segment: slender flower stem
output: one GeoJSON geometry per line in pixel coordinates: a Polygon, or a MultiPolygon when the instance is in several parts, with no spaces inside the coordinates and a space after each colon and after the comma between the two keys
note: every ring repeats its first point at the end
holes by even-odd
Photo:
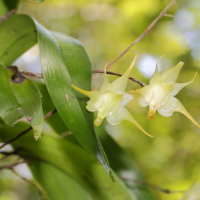
{"type": "MultiPolygon", "coordinates": [[[[42,73],[33,73],[25,71],[20,71],[23,75],[32,76],[38,78],[43,78],[43,77],[42,73]]],[[[141,87],[144,87],[146,84],[132,77],[130,77],[128,78],[134,82],[138,83],[141,87]]],[[[122,74],[115,73],[110,71],[106,71],[106,75],[107,74],[118,76],[122,76],[122,74]]],[[[92,73],[100,73],[100,74],[104,73],[104,70],[93,70],[92,73]]]]}
{"type": "MultiPolygon", "coordinates": [[[[24,131],[20,133],[15,137],[3,143],[0,147],[0,149],[1,149],[7,145],[11,143],[21,137],[32,129],[32,127],[30,127],[24,131]]],[[[51,111],[44,116],[44,120],[51,116],[52,115],[56,112],[56,109],[52,110],[54,111],[51,111]]]]}
{"type": "MultiPolygon", "coordinates": [[[[119,54],[117,58],[116,58],[105,68],[107,69],[109,68],[123,56],[126,52],[130,50],[131,47],[137,43],[146,36],[149,32],[155,25],[160,18],[162,18],[162,17],[170,7],[178,1],[179,0],[174,0],[160,13],[154,20],[141,35],[132,43],[123,51],[119,54]]],[[[100,73],[98,74],[97,75],[93,77],[93,80],[97,78],[97,77],[101,75],[100,73]]]]}
{"type": "Polygon", "coordinates": [[[18,172],[14,170],[14,168],[9,169],[17,176],[32,186],[37,190],[41,200],[46,200],[46,198],[44,197],[42,189],[37,185],[39,184],[37,184],[33,181],[21,176],[21,175],[17,173],[18,172]]]}
{"type": "Polygon", "coordinates": [[[15,9],[11,10],[7,13],[3,15],[0,19],[0,23],[4,21],[13,15],[17,10],[18,9],[15,9]]]}
{"type": "MultiPolygon", "coordinates": [[[[141,87],[144,87],[146,84],[134,78],[130,77],[128,79],[133,81],[134,82],[138,83],[141,87]]],[[[110,71],[106,71],[106,74],[115,75],[116,76],[120,76],[121,78],[122,74],[115,73],[110,71]]],[[[104,70],[93,70],[93,73],[101,73],[101,74],[105,72],[104,70]]]]}

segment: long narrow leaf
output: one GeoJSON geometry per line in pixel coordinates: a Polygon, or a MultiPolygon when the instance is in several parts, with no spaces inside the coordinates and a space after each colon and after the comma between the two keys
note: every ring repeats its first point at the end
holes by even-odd
{"type": "Polygon", "coordinates": [[[0,0],[0,17],[5,14],[11,10],[15,9],[19,1],[20,0],[0,0]]]}
{"type": "Polygon", "coordinates": [[[81,44],[71,38],[65,37],[63,41],[63,36],[56,35],[56,39],[53,34],[43,27],[37,22],[35,21],[36,26],[38,34],[38,39],[40,50],[41,62],[44,79],[48,90],[52,100],[59,114],[64,122],[84,148],[99,159],[109,174],[111,175],[111,171],[109,165],[95,132],[94,127],[92,123],[94,118],[88,113],[86,115],[86,108],[81,108],[82,104],[77,99],[73,89],[71,86],[72,82],[71,75],[75,72],[80,70],[82,72],[77,76],[72,76],[73,78],[79,80],[79,79],[83,80],[82,84],[89,88],[91,83],[91,78],[92,74],[91,68],[91,64],[87,55],[84,49],[81,44]],[[65,52],[71,52],[71,58],[67,60],[64,59],[65,52]],[[65,43],[65,46],[60,46],[57,40],[61,43],[65,43]],[[84,71],[80,69],[84,67],[84,71]],[[71,69],[69,74],[69,68],[71,69]],[[88,84],[84,84],[85,81],[88,84]]]}
{"type": "Polygon", "coordinates": [[[13,126],[19,119],[23,117],[23,114],[22,107],[19,103],[11,88],[9,78],[10,80],[10,78],[6,72],[6,69],[2,66],[0,66],[0,116],[8,126],[13,126]]]}
{"type": "Polygon", "coordinates": [[[5,66],[9,66],[10,65],[22,54],[30,48],[35,44],[37,43],[37,38],[36,29],[34,23],[33,23],[31,18],[24,15],[16,15],[0,23],[0,64],[5,66]]]}

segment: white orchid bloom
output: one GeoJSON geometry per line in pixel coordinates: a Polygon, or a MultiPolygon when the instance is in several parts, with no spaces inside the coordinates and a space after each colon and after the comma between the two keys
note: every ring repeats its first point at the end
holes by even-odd
{"type": "Polygon", "coordinates": [[[140,94],[141,96],[138,102],[140,106],[144,107],[149,106],[149,111],[147,115],[148,120],[149,119],[153,119],[153,118],[155,114],[156,110],[162,115],[167,117],[171,116],[174,112],[179,112],[183,114],[191,120],[196,126],[200,127],[200,126],[193,118],[188,112],[178,99],[174,97],[182,88],[193,82],[197,74],[197,72],[194,77],[191,81],[184,83],[176,83],[175,80],[176,80],[181,69],[184,63],[183,62],[179,62],[176,66],[166,71],[161,74],[159,74],[158,69],[158,63],[157,61],[156,68],[156,69],[154,74],[150,81],[149,85],[147,85],[140,89],[133,91],[129,93],[140,94]]]}
{"type": "Polygon", "coordinates": [[[137,54],[130,66],[123,76],[120,77],[111,83],[108,80],[108,78],[106,72],[106,68],[105,70],[103,83],[99,91],[86,91],[79,88],[73,85],[71,86],[75,89],[81,93],[89,97],[90,99],[87,103],[86,107],[88,111],[93,112],[98,111],[98,113],[97,117],[93,123],[97,126],[101,125],[102,122],[105,117],[110,125],[116,125],[120,123],[121,121],[126,120],[127,120],[131,122],[136,125],[139,129],[149,136],[153,137],[147,133],[135,120],[129,112],[124,106],[133,99],[132,95],[125,92],[125,91],[127,84],[128,78],[130,74],[138,56],[138,54],[137,54]]]}

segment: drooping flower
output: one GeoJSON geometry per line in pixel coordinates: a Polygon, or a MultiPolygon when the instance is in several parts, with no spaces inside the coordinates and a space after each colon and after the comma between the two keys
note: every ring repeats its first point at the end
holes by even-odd
{"type": "Polygon", "coordinates": [[[71,86],[75,89],[81,93],[89,97],[90,99],[87,103],[86,107],[88,111],[93,112],[98,111],[97,117],[93,123],[97,126],[101,125],[102,122],[105,117],[110,125],[116,125],[120,123],[121,121],[126,120],[130,121],[131,122],[136,125],[139,129],[149,136],[153,137],[147,133],[135,120],[129,112],[124,106],[133,99],[132,95],[125,92],[125,91],[127,84],[128,78],[138,56],[138,54],[137,54],[127,71],[124,74],[124,75],[118,78],[114,81],[111,84],[108,80],[108,78],[106,73],[106,69],[105,67],[104,80],[102,86],[101,86],[99,91],[86,91],[79,88],[73,85],[71,86]]]}
{"type": "Polygon", "coordinates": [[[171,116],[174,112],[179,112],[183,114],[191,120],[196,126],[200,127],[200,126],[193,118],[188,112],[178,99],[174,97],[182,88],[193,82],[197,74],[197,72],[194,77],[191,81],[184,83],[176,83],[175,80],[176,80],[181,69],[184,63],[183,62],[179,62],[176,66],[166,71],[161,74],[159,74],[158,69],[158,63],[159,61],[162,57],[157,61],[156,68],[155,72],[148,85],[140,89],[134,90],[129,93],[140,94],[141,96],[138,102],[140,106],[144,107],[149,106],[149,111],[147,115],[148,120],[149,119],[153,119],[155,114],[156,110],[162,115],[167,117],[171,116]]]}

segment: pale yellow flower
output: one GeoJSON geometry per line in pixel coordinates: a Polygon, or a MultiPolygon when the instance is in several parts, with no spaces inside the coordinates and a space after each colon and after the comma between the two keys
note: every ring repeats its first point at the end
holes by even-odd
{"type": "MultiPolygon", "coordinates": [[[[101,125],[102,122],[105,117],[110,125],[116,125],[120,123],[121,121],[126,120],[130,121],[134,124],[142,131],[146,134],[150,136],[135,120],[129,112],[124,106],[133,99],[132,95],[125,92],[125,91],[127,84],[128,78],[138,56],[138,54],[137,54],[132,63],[124,75],[118,78],[114,81],[111,84],[108,80],[107,74],[105,72],[104,75],[104,80],[102,86],[101,86],[99,91],[86,91],[79,88],[73,85],[71,86],[75,89],[81,93],[89,97],[90,99],[87,103],[86,107],[88,111],[93,112],[98,111],[98,113],[97,117],[93,123],[97,126],[101,125]]],[[[106,67],[105,70],[106,72],[106,67]]]]}
{"type": "Polygon", "coordinates": [[[158,61],[157,63],[155,72],[148,85],[140,89],[133,91],[129,93],[140,94],[141,96],[138,102],[140,106],[144,107],[149,106],[149,111],[147,115],[148,120],[149,119],[153,119],[153,118],[155,114],[156,110],[162,115],[167,117],[172,115],[174,111],[175,112],[179,112],[183,114],[191,120],[196,126],[200,127],[200,126],[193,118],[188,112],[178,99],[174,97],[182,88],[193,82],[197,74],[197,72],[194,77],[190,82],[182,83],[176,83],[175,80],[176,80],[180,70],[182,67],[184,63],[183,62],[179,62],[176,66],[166,71],[161,74],[159,74],[158,69],[158,61]]]}

